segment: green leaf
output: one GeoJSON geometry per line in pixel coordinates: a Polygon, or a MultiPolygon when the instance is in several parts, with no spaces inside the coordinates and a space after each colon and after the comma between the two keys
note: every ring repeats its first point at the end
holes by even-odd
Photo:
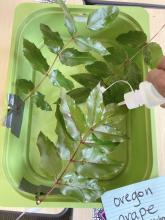
{"type": "Polygon", "coordinates": [[[41,94],[43,93],[37,92],[32,98],[33,102],[37,105],[36,106],[42,110],[47,111],[52,111],[52,109],[50,105],[49,106],[48,102],[45,101],[45,95],[41,94]]]}
{"type": "MultiPolygon", "coordinates": [[[[111,159],[112,147],[111,149],[108,145],[106,146],[101,146],[103,145],[97,146],[92,145],[94,146],[92,147],[88,147],[88,145],[87,145],[81,150],[81,154],[78,158],[79,161],[84,161],[84,163],[88,163],[105,164],[113,164],[113,160],[111,159]]],[[[113,151],[115,148],[114,146],[113,151]]]]}
{"type": "Polygon", "coordinates": [[[83,192],[82,192],[80,188],[75,187],[71,186],[65,186],[61,187],[61,193],[66,196],[69,197],[67,196],[71,197],[76,198],[80,201],[83,202],[84,200],[83,192]]]}
{"type": "Polygon", "coordinates": [[[101,79],[110,75],[111,73],[111,71],[106,64],[107,63],[105,63],[101,61],[97,61],[89,65],[87,65],[85,66],[86,70],[97,77],[97,78],[101,79]]]}
{"type": "Polygon", "coordinates": [[[92,50],[102,55],[106,55],[109,54],[108,50],[103,46],[101,42],[94,40],[89,37],[77,37],[73,39],[75,40],[75,42],[79,48],[83,51],[90,52],[92,50]]]}
{"type": "MultiPolygon", "coordinates": [[[[133,89],[137,89],[139,85],[139,84],[142,80],[141,70],[139,68],[136,63],[129,63],[131,64],[127,64],[127,65],[124,69],[124,70],[123,74],[119,73],[120,74],[114,74],[110,76],[103,80],[106,86],[108,86],[115,82],[119,80],[125,80],[129,82],[133,88],[133,89]]],[[[103,95],[104,97],[104,102],[105,104],[114,103],[118,103],[124,100],[124,95],[125,93],[130,91],[130,87],[126,84],[122,82],[119,82],[115,84],[106,91],[105,91],[103,95]]],[[[120,68],[122,68],[121,66],[120,68]]]]}
{"type": "Polygon", "coordinates": [[[60,58],[61,63],[68,66],[74,66],[82,64],[90,64],[94,62],[95,60],[95,58],[88,52],[81,52],[75,49],[72,48],[68,48],[66,49],[61,53],[59,58],[60,58]]]}
{"type": "Polygon", "coordinates": [[[87,122],[89,126],[90,127],[94,126],[96,124],[102,119],[103,113],[103,99],[100,85],[98,83],[97,87],[94,88],[91,92],[87,100],[87,111],[88,109],[87,118],[87,122]]]}
{"type": "Polygon", "coordinates": [[[72,81],[66,78],[65,77],[60,71],[56,69],[57,70],[53,70],[50,76],[50,80],[54,86],[62,87],[66,89],[66,90],[70,90],[74,88],[74,85],[72,81]]]}
{"type": "MultiPolygon", "coordinates": [[[[73,189],[79,191],[79,196],[80,194],[81,201],[90,202],[95,201],[99,198],[100,198],[103,192],[103,189],[99,184],[98,180],[92,179],[90,179],[90,180],[80,176],[79,177],[76,173],[70,172],[63,177],[62,183],[63,183],[69,186],[73,189]]],[[[74,197],[76,196],[74,195],[73,195],[74,197]]]]}
{"type": "Polygon", "coordinates": [[[107,147],[105,148],[109,147],[107,148],[112,152],[116,147],[117,146],[118,146],[120,142],[115,142],[115,143],[111,141],[113,140],[103,140],[102,138],[102,140],[97,137],[95,136],[97,135],[92,134],[92,141],[95,143],[92,145],[97,146],[107,147]]]}
{"type": "Polygon", "coordinates": [[[110,54],[106,56],[104,56],[104,59],[108,62],[113,64],[114,65],[119,65],[125,62],[128,58],[126,51],[121,47],[119,46],[114,46],[116,47],[111,47],[107,48],[110,54]]]}
{"type": "Polygon", "coordinates": [[[34,43],[31,42],[25,39],[23,41],[23,49],[24,55],[31,64],[34,70],[37,71],[38,71],[44,74],[48,71],[49,67],[49,66],[46,60],[43,56],[40,50],[40,49],[37,48],[34,43]]]}
{"type": "Polygon", "coordinates": [[[41,158],[40,159],[40,167],[45,175],[49,178],[53,179],[57,177],[60,172],[62,168],[62,162],[60,158],[56,148],[53,142],[50,141],[48,137],[46,137],[41,131],[38,136],[37,143],[38,148],[40,153],[41,158]]]}
{"type": "Polygon", "coordinates": [[[66,5],[65,4],[63,0],[57,0],[57,2],[60,6],[62,9],[64,13],[64,15],[65,25],[68,30],[69,33],[73,36],[77,31],[75,23],[73,17],[70,12],[66,5]]]}
{"type": "Polygon", "coordinates": [[[95,132],[94,130],[94,135],[99,139],[103,141],[107,141],[110,140],[115,143],[122,143],[126,141],[127,139],[128,141],[128,137],[127,136],[120,134],[122,135],[118,134],[113,134],[100,131],[96,130],[95,132]]]}
{"type": "Polygon", "coordinates": [[[45,44],[47,45],[50,51],[56,54],[60,51],[61,51],[64,46],[64,45],[59,33],[57,32],[53,32],[48,25],[42,24],[40,24],[40,28],[43,35],[44,43],[45,44]]]}
{"type": "Polygon", "coordinates": [[[99,82],[99,79],[95,78],[97,77],[91,74],[86,73],[82,73],[80,74],[72,75],[72,78],[82,85],[87,88],[91,88],[91,89],[95,87],[99,82]]]}
{"type": "MultiPolygon", "coordinates": [[[[122,101],[123,101],[124,97],[124,94],[129,91],[130,91],[130,89],[127,85],[122,82],[118,82],[108,89],[103,93],[104,104],[106,105],[110,103],[118,103],[122,101]]],[[[117,81],[118,80],[122,80],[123,78],[123,76],[121,77],[117,74],[110,76],[106,79],[105,78],[104,83],[108,86],[117,81]]]]}
{"type": "Polygon", "coordinates": [[[126,80],[130,83],[133,88],[134,89],[138,89],[139,87],[140,82],[144,79],[142,79],[142,74],[140,69],[137,65],[136,63],[131,63],[128,65],[127,66],[125,70],[124,77],[125,81],[126,80]]]}
{"type": "Polygon", "coordinates": [[[66,129],[64,120],[62,115],[60,111],[60,106],[58,102],[56,110],[56,117],[57,121],[56,132],[58,138],[57,141],[56,145],[59,151],[60,156],[62,160],[70,160],[72,154],[75,148],[75,146],[77,143],[72,140],[68,134],[66,129]]]}
{"type": "Polygon", "coordinates": [[[87,128],[84,115],[79,107],[75,105],[75,103],[73,99],[68,96],[64,93],[62,93],[61,98],[60,110],[63,116],[65,123],[66,128],[71,137],[75,140],[80,140],[80,134],[85,132],[87,128]]]}
{"type": "Polygon", "coordinates": [[[125,45],[136,47],[139,47],[143,45],[147,42],[147,37],[145,33],[141,31],[129,31],[129,32],[121,34],[116,38],[117,41],[122,44],[125,45]]]}
{"type": "Polygon", "coordinates": [[[149,43],[143,50],[144,56],[145,63],[146,62],[151,69],[152,69],[156,68],[160,61],[163,56],[163,52],[159,44],[158,44],[154,42],[151,42],[153,43],[149,43]]]}
{"type": "Polygon", "coordinates": [[[87,178],[89,178],[101,180],[109,180],[113,178],[121,173],[124,167],[124,164],[120,162],[116,162],[116,164],[115,165],[113,161],[113,164],[92,164],[88,163],[84,164],[80,163],[76,163],[76,169],[78,174],[87,178]]]}
{"type": "Polygon", "coordinates": [[[17,90],[22,92],[26,94],[28,94],[32,89],[33,91],[34,85],[31,80],[22,79],[18,79],[16,82],[16,86],[17,90]]]}
{"type": "Polygon", "coordinates": [[[96,31],[101,29],[105,27],[110,24],[115,20],[119,13],[119,9],[115,6],[105,6],[107,7],[103,7],[96,10],[89,15],[87,22],[87,27],[92,30],[96,31]]]}
{"type": "Polygon", "coordinates": [[[67,94],[72,98],[74,99],[77,104],[84,103],[87,99],[89,95],[91,90],[89,88],[85,88],[84,87],[80,88],[77,88],[73,90],[68,92],[67,94]]]}

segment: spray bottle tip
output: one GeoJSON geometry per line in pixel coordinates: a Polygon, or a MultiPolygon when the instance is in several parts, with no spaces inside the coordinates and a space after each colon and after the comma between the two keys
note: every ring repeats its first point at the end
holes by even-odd
{"type": "Polygon", "coordinates": [[[126,101],[123,101],[119,103],[116,105],[121,106],[127,104],[124,102],[126,101]]]}

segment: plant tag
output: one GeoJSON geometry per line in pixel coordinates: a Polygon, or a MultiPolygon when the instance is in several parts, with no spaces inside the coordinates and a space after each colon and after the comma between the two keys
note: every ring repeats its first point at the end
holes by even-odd
{"type": "Polygon", "coordinates": [[[24,108],[24,103],[20,98],[19,96],[11,94],[9,94],[8,99],[8,111],[7,115],[5,119],[4,126],[8,127],[6,128],[11,128],[11,132],[17,137],[21,136],[20,135],[20,134],[22,123],[24,108]]]}
{"type": "Polygon", "coordinates": [[[165,177],[159,177],[154,179],[153,179],[134,184],[126,186],[121,188],[106,192],[101,197],[106,216],[107,220],[165,220],[165,177]]]}

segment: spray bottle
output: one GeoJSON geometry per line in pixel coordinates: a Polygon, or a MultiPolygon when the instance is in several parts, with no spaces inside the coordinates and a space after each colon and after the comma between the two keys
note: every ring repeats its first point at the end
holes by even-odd
{"type": "Polygon", "coordinates": [[[132,109],[137,108],[144,105],[149,108],[164,104],[165,104],[165,97],[162,96],[156,89],[153,85],[153,84],[147,81],[144,81],[139,84],[139,88],[138,90],[134,90],[128,82],[123,80],[119,80],[112,84],[107,88],[102,92],[104,92],[108,89],[115,84],[119,82],[122,82],[128,85],[131,89],[131,91],[127,93],[124,94],[124,101],[117,104],[120,105],[126,105],[128,109],[132,109]]]}

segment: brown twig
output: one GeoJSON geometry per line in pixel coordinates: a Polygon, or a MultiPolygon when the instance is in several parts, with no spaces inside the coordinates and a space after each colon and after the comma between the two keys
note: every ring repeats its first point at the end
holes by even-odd
{"type": "Polygon", "coordinates": [[[44,75],[43,77],[35,87],[36,88],[33,88],[30,92],[25,98],[23,101],[25,102],[26,101],[33,95],[45,80],[51,73],[52,69],[56,62],[59,57],[66,48],[74,39],[73,36],[72,39],[71,37],[67,43],[66,43],[62,49],[56,56],[52,64],[44,75]]]}
{"type": "Polygon", "coordinates": [[[141,48],[129,59],[129,62],[132,62],[139,53],[152,41],[154,40],[165,27],[165,23],[154,36],[141,48]]]}

